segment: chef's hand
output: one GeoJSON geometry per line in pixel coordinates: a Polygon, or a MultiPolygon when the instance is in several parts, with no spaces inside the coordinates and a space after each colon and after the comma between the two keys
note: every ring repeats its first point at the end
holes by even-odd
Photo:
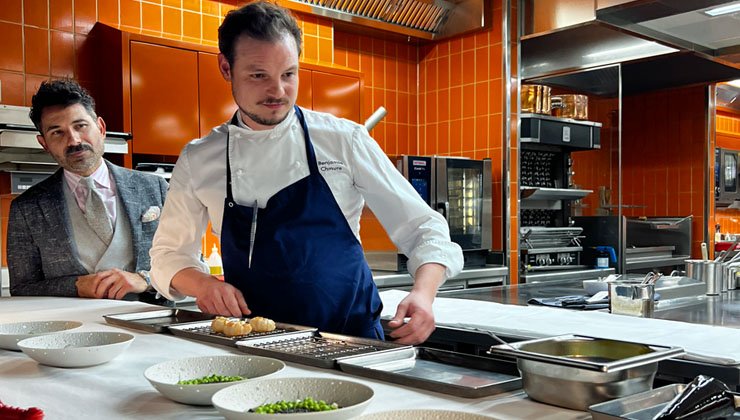
{"type": "Polygon", "coordinates": [[[139,293],[144,292],[147,288],[146,282],[142,277],[135,273],[128,272],[118,269],[112,269],[78,277],[76,284],[79,296],[89,298],[104,298],[120,300],[128,293],[139,293]]]}
{"type": "Polygon", "coordinates": [[[225,316],[240,317],[252,313],[248,307],[241,291],[230,284],[212,277],[204,279],[202,287],[203,291],[196,296],[196,303],[200,310],[206,313],[225,316]]]}
{"type": "Polygon", "coordinates": [[[171,282],[170,286],[182,294],[195,297],[196,303],[200,310],[206,313],[225,316],[240,317],[251,313],[241,292],[232,285],[218,279],[214,276],[202,272],[194,268],[187,268],[176,273],[171,282]]]}
{"type": "Polygon", "coordinates": [[[395,316],[387,325],[394,330],[389,334],[399,344],[415,345],[423,343],[435,329],[435,325],[432,304],[438,288],[444,280],[445,267],[435,263],[423,264],[416,272],[414,286],[410,294],[399,303],[395,316]],[[405,325],[404,318],[411,318],[405,325]]]}

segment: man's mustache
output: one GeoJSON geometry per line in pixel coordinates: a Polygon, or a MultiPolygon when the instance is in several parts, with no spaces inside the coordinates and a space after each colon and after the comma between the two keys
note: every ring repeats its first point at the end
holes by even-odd
{"type": "Polygon", "coordinates": [[[69,156],[72,154],[83,151],[88,151],[92,152],[94,151],[92,147],[88,144],[81,143],[81,144],[74,146],[69,146],[65,151],[65,156],[69,156]]]}

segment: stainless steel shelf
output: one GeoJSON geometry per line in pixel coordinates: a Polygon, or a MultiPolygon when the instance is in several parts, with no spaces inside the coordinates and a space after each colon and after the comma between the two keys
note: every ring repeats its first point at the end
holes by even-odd
{"type": "Polygon", "coordinates": [[[593,192],[592,190],[574,189],[552,188],[540,187],[520,186],[521,200],[574,200],[582,198],[593,192]]]}
{"type": "Polygon", "coordinates": [[[626,269],[629,270],[657,267],[662,267],[676,265],[683,265],[687,259],[691,257],[688,255],[682,255],[669,258],[661,258],[649,259],[645,258],[635,259],[632,260],[628,259],[625,262],[626,269]]]}

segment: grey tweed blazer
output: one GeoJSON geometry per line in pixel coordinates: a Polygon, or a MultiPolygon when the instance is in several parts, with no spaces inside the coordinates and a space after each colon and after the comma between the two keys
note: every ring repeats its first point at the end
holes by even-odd
{"type": "MultiPolygon", "coordinates": [[[[61,168],[47,179],[33,186],[12,201],[8,225],[7,244],[7,260],[9,269],[10,291],[13,296],[31,295],[40,296],[78,296],[75,282],[79,276],[89,274],[80,263],[72,239],[72,229],[63,191],[64,176],[61,168]]],[[[152,206],[162,208],[166,195],[168,183],[160,177],[126,169],[106,161],[123,205],[118,211],[119,216],[127,215],[131,226],[136,270],[150,270],[149,251],[159,220],[142,222],[142,215],[152,206]]]]}

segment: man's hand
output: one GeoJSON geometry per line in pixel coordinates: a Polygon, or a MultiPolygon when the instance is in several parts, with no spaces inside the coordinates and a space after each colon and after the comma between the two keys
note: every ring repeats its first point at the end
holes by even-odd
{"type": "Polygon", "coordinates": [[[79,296],[89,298],[104,298],[120,300],[128,293],[139,293],[144,292],[147,288],[146,281],[136,273],[132,273],[117,269],[111,269],[95,273],[78,277],[76,284],[79,296]]]}
{"type": "Polygon", "coordinates": [[[413,345],[423,343],[435,329],[435,325],[432,304],[438,288],[443,282],[445,267],[435,263],[429,263],[421,266],[416,272],[414,286],[409,295],[400,302],[395,315],[388,325],[393,330],[390,335],[397,343],[413,345]],[[409,322],[404,324],[404,318],[410,318],[409,322]]]}
{"type": "Polygon", "coordinates": [[[172,279],[171,286],[180,293],[196,298],[196,303],[200,310],[206,313],[225,316],[241,317],[251,313],[241,291],[230,284],[220,280],[213,276],[199,271],[193,268],[187,268],[178,272],[172,279]]]}

